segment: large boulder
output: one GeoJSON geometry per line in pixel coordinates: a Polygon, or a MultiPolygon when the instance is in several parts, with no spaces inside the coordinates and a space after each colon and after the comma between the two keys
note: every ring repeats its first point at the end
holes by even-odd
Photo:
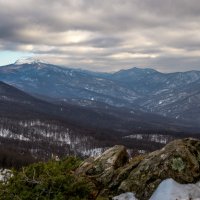
{"type": "MultiPolygon", "coordinates": [[[[172,142],[167,145],[162,149],[151,153],[147,155],[140,161],[135,164],[129,171],[128,176],[125,174],[128,173],[123,168],[116,178],[115,182],[124,175],[124,180],[119,184],[118,188],[118,192],[124,193],[125,192],[134,192],[138,199],[146,200],[150,197],[161,181],[168,178],[172,178],[176,181],[180,183],[194,183],[200,179],[200,141],[198,140],[189,138],[189,139],[176,140],[172,142]]],[[[135,158],[129,163],[134,163],[135,158]]]]}
{"type": "Polygon", "coordinates": [[[98,191],[99,199],[102,199],[104,195],[106,197],[108,194],[107,186],[109,185],[112,180],[116,170],[121,167],[128,163],[129,159],[129,156],[127,152],[125,147],[120,145],[117,145],[107,150],[100,156],[96,158],[90,158],[84,161],[81,165],[76,171],[76,174],[80,175],[85,176],[91,180],[96,186],[96,190],[98,191]]]}
{"type": "Polygon", "coordinates": [[[161,182],[166,179],[171,178],[177,182],[182,184],[191,183],[195,183],[200,180],[200,140],[189,138],[187,139],[182,139],[176,140],[166,145],[163,149],[144,155],[137,156],[129,160],[128,154],[124,146],[120,146],[118,145],[105,151],[102,155],[96,158],[91,158],[84,161],[80,167],[76,171],[77,175],[86,177],[94,186],[94,199],[101,200],[107,200],[123,193],[127,194],[133,193],[138,200],[148,200],[161,182]]]}
{"type": "Polygon", "coordinates": [[[103,154],[96,158],[90,158],[83,162],[79,168],[77,169],[77,173],[84,173],[89,176],[104,176],[104,174],[108,171],[112,170],[112,171],[117,169],[118,168],[124,166],[127,162],[128,164],[129,157],[125,147],[121,145],[117,145],[105,151],[103,154]]]}

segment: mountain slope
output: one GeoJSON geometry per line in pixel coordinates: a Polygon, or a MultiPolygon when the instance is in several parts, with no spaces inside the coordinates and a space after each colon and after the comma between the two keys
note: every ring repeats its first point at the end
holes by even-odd
{"type": "Polygon", "coordinates": [[[64,100],[71,99],[84,99],[103,102],[112,105],[116,105],[120,106],[128,103],[130,104],[134,99],[138,98],[137,94],[133,91],[116,84],[116,83],[111,80],[105,78],[101,78],[97,73],[90,73],[86,71],[80,70],[76,70],[68,68],[63,68],[56,66],[44,63],[39,62],[35,62],[31,64],[16,64],[3,67],[0,68],[0,80],[1,80],[17,87],[29,93],[42,96],[46,96],[50,97],[54,99],[64,100]]]}
{"type": "MultiPolygon", "coordinates": [[[[127,109],[122,109],[106,105],[106,107],[98,106],[92,108],[88,108],[66,103],[64,104],[54,104],[36,98],[5,83],[0,82],[0,142],[3,156],[7,158],[6,166],[13,166],[11,159],[16,156],[27,158],[31,155],[35,158],[45,159],[49,159],[52,154],[61,156],[69,154],[82,155],[80,156],[99,155],[104,149],[117,143],[125,144],[130,149],[138,152],[138,145],[147,151],[160,147],[159,141],[155,142],[148,139],[143,141],[141,146],[141,140],[134,139],[128,139],[124,136],[140,132],[156,133],[160,132],[166,134],[165,138],[171,139],[167,134],[172,134],[176,133],[173,138],[177,137],[177,132],[183,131],[182,123],[160,116],[127,109]]],[[[191,125],[185,124],[184,130],[192,130],[191,125]]]]}
{"type": "MultiPolygon", "coordinates": [[[[102,133],[102,137],[106,137],[103,135],[108,133],[105,131],[97,131],[93,128],[94,124],[90,124],[90,119],[94,118],[94,121],[98,121],[99,115],[93,111],[83,109],[76,106],[70,105],[61,106],[59,105],[49,103],[31,96],[13,87],[2,82],[0,82],[0,138],[1,148],[9,152],[17,151],[23,154],[29,153],[37,158],[43,159],[50,158],[52,153],[60,156],[70,154],[91,155],[95,148],[99,147],[98,152],[101,152],[104,146],[96,134],[102,133]]],[[[109,137],[112,138],[112,133],[109,137]]],[[[103,126],[102,130],[106,128],[103,126]]],[[[99,119],[103,121],[103,118],[99,119]]]]}
{"type": "MultiPolygon", "coordinates": [[[[135,130],[170,130],[179,131],[183,130],[181,127],[181,122],[172,120],[158,115],[143,112],[138,110],[123,108],[118,108],[106,105],[98,104],[94,107],[89,107],[89,108],[67,103],[50,103],[43,100],[38,99],[27,94],[7,84],[0,82],[0,107],[1,111],[0,116],[4,117],[8,117],[21,119],[25,119],[29,118],[42,119],[63,120],[69,123],[74,126],[79,127],[87,128],[87,127],[112,130],[123,132],[129,132],[135,130]]],[[[191,128],[187,123],[185,127],[191,128]]]]}
{"type": "Polygon", "coordinates": [[[165,116],[171,117],[175,119],[183,119],[191,122],[195,122],[198,124],[200,121],[200,103],[199,99],[200,87],[200,71],[192,71],[184,72],[170,73],[166,74],[158,72],[152,69],[146,69],[132,68],[132,69],[120,71],[111,75],[111,79],[118,81],[123,84],[129,89],[134,89],[141,97],[137,99],[134,103],[142,108],[147,112],[156,113],[165,116]]]}
{"type": "MultiPolygon", "coordinates": [[[[156,119],[155,114],[170,118],[177,124],[176,119],[183,121],[182,126],[188,123],[195,128],[198,128],[200,123],[200,103],[199,99],[200,87],[200,71],[181,72],[164,74],[149,68],[145,69],[135,68],[120,71],[113,74],[92,72],[78,69],[73,69],[61,67],[49,64],[36,60],[26,60],[24,61],[18,61],[11,65],[5,66],[0,68],[0,80],[16,87],[38,98],[64,106],[69,104],[75,106],[77,105],[82,107],[83,111],[87,113],[84,109],[91,109],[97,113],[109,113],[112,109],[112,118],[117,120],[113,124],[120,119],[122,119],[122,124],[130,119],[126,117],[122,118],[119,113],[123,113],[122,110],[132,112],[136,115],[130,117],[142,122],[138,127],[145,124],[152,123],[151,118],[156,119]],[[147,119],[144,115],[149,116],[147,113],[155,115],[147,119]],[[144,122],[143,117],[148,121],[144,122]]],[[[104,120],[103,124],[109,125],[109,120],[104,120]]],[[[96,122],[92,116],[91,123],[96,122]]],[[[76,116],[73,117],[77,123],[76,116]]],[[[160,123],[160,119],[156,123],[160,123]]],[[[123,114],[126,116],[130,114],[123,114]]]]}

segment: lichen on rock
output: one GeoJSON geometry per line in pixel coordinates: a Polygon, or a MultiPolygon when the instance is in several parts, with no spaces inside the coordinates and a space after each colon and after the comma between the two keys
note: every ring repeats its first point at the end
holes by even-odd
{"type": "Polygon", "coordinates": [[[183,169],[184,171],[185,165],[181,157],[177,157],[179,158],[173,158],[172,161],[172,169],[174,170],[178,170],[176,171],[181,172],[183,169]]]}

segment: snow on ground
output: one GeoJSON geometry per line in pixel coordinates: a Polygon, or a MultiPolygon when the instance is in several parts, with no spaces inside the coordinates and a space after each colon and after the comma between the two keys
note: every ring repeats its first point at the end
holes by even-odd
{"type": "MultiPolygon", "coordinates": [[[[160,184],[149,200],[200,200],[200,182],[199,182],[195,184],[180,184],[170,178],[163,181],[160,184]]],[[[112,198],[112,200],[137,200],[134,194],[130,192],[126,192],[128,193],[119,194],[121,195],[112,198]]]]}
{"type": "Polygon", "coordinates": [[[113,200],[138,200],[136,199],[134,194],[130,192],[128,192],[126,193],[120,194],[119,196],[113,197],[113,200]]]}
{"type": "Polygon", "coordinates": [[[17,65],[30,64],[40,63],[42,63],[44,62],[38,59],[32,58],[23,58],[18,60],[13,64],[17,65]]]}
{"type": "Polygon", "coordinates": [[[162,143],[160,144],[165,144],[172,138],[168,135],[154,134],[133,134],[135,135],[130,135],[123,137],[126,138],[132,139],[143,140],[143,139],[148,140],[153,142],[162,143]]]}
{"type": "Polygon", "coordinates": [[[11,170],[7,169],[0,169],[0,181],[5,183],[11,176],[12,178],[12,175],[11,170]]]}
{"type": "Polygon", "coordinates": [[[17,140],[25,141],[29,141],[29,138],[24,137],[22,134],[16,134],[7,129],[0,128],[0,137],[7,138],[11,138],[17,140]]]}
{"type": "Polygon", "coordinates": [[[150,199],[151,200],[190,200],[200,200],[200,182],[199,182],[195,184],[180,184],[175,181],[172,179],[167,179],[163,181],[162,181],[150,199]]]}
{"type": "Polygon", "coordinates": [[[82,151],[81,150],[82,155],[87,156],[95,157],[99,156],[103,153],[104,149],[105,148],[93,148],[95,149],[90,149],[82,151]]]}

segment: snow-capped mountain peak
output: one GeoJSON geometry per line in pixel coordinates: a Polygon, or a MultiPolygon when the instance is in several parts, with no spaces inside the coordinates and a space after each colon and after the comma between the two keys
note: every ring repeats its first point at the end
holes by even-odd
{"type": "Polygon", "coordinates": [[[21,58],[23,59],[19,59],[13,64],[17,65],[30,64],[45,63],[45,62],[39,59],[35,58],[21,58]]]}

